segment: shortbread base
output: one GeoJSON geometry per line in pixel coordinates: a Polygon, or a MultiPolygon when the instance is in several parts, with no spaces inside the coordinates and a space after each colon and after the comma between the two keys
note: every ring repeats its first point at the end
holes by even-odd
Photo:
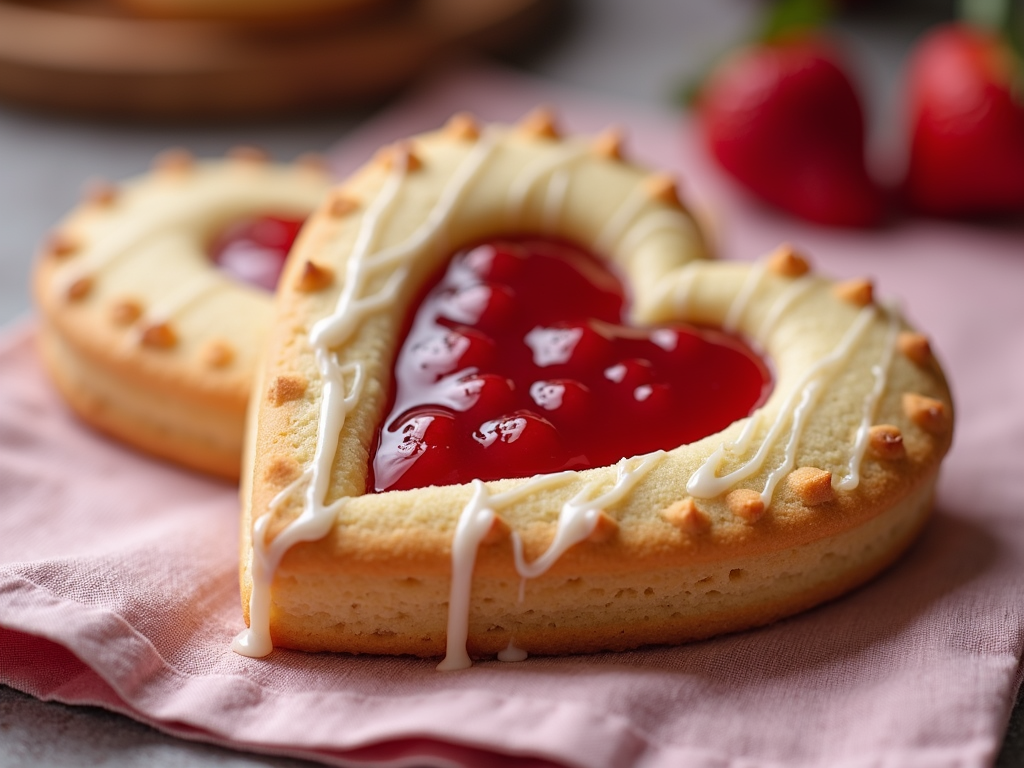
{"type": "Polygon", "coordinates": [[[136,387],[109,369],[103,362],[96,363],[64,341],[58,332],[44,326],[38,333],[39,348],[51,377],[67,402],[81,419],[96,429],[155,456],[195,470],[237,481],[239,474],[246,403],[240,399],[233,410],[221,402],[205,404],[182,393],[173,398],[143,387],[136,387]]]}
{"type": "MultiPolygon", "coordinates": [[[[832,599],[868,581],[890,565],[917,537],[930,513],[935,477],[896,504],[859,527],[791,549],[642,573],[642,563],[632,563],[634,570],[626,572],[610,567],[607,573],[539,578],[526,583],[523,601],[518,600],[520,584],[514,571],[506,578],[474,576],[467,648],[473,657],[492,657],[511,642],[532,654],[557,654],[629,649],[652,644],[675,644],[765,625],[832,599]]],[[[449,577],[419,577],[414,563],[394,562],[392,579],[339,572],[291,571],[283,564],[273,583],[272,637],[276,646],[312,651],[439,656],[445,652],[449,577]]]]}

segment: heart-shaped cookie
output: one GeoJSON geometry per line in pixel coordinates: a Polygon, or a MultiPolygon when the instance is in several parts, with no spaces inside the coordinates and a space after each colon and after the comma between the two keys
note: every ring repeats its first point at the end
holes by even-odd
{"type": "MultiPolygon", "coordinates": [[[[875,574],[901,552],[926,519],[937,470],[951,439],[951,405],[946,385],[924,337],[909,330],[895,311],[878,306],[868,281],[837,283],[812,275],[804,258],[785,247],[752,264],[709,261],[700,233],[667,175],[650,173],[623,161],[617,134],[562,139],[547,114],[537,112],[515,126],[485,126],[461,115],[440,131],[390,147],[336,190],[313,218],[285,270],[258,398],[254,400],[243,492],[242,592],[249,628],[235,640],[235,650],[256,657],[270,652],[273,643],[310,650],[446,655],[441,668],[465,667],[471,655],[581,652],[687,640],[765,623],[839,594],[875,574]],[[629,320],[641,326],[683,322],[740,333],[771,361],[776,381],[771,395],[753,413],[698,441],[621,458],[607,466],[506,479],[367,494],[371,452],[392,395],[391,375],[409,312],[430,279],[457,250],[498,235],[537,234],[571,242],[605,260],[623,279],[630,297],[629,320]]],[[[566,340],[548,339],[555,355],[566,340]]]]}

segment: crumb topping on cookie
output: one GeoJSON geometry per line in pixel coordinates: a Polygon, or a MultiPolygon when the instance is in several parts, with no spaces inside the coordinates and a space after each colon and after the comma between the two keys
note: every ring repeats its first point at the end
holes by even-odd
{"type": "Polygon", "coordinates": [[[788,243],[782,243],[767,258],[767,268],[774,273],[782,276],[794,278],[803,276],[810,271],[810,266],[806,258],[800,254],[788,243]]]}
{"type": "Polygon", "coordinates": [[[879,424],[871,427],[869,431],[869,446],[876,457],[889,461],[893,461],[906,458],[906,449],[904,444],[901,430],[896,426],[888,424],[879,424]]]}
{"type": "Polygon", "coordinates": [[[900,351],[908,358],[919,366],[925,366],[931,363],[933,358],[928,338],[924,335],[920,333],[908,331],[904,331],[899,334],[898,339],[898,346],[900,351]]]}
{"type": "Polygon", "coordinates": [[[834,289],[837,296],[841,299],[859,307],[865,307],[873,302],[873,285],[869,280],[863,279],[855,279],[836,284],[834,289]]]}
{"type": "Polygon", "coordinates": [[[692,497],[687,497],[660,511],[661,515],[665,520],[685,533],[693,535],[706,532],[711,526],[711,522],[707,515],[701,511],[692,497]]]}
{"type": "Polygon", "coordinates": [[[312,292],[322,290],[332,283],[334,279],[334,273],[333,269],[319,265],[312,261],[306,261],[301,274],[296,284],[296,289],[303,292],[312,292]]]}
{"type": "Polygon", "coordinates": [[[835,496],[831,472],[815,467],[800,467],[789,474],[786,479],[787,486],[800,500],[806,507],[816,506],[833,500],[835,496]]]}

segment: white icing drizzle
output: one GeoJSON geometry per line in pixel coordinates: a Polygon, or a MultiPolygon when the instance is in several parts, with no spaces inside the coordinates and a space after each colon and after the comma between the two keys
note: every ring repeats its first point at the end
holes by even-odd
{"type": "Polygon", "coordinates": [[[611,253],[614,247],[627,231],[632,223],[650,200],[650,193],[645,179],[641,180],[634,188],[623,203],[615,213],[607,222],[594,241],[594,249],[599,253],[611,253]]]}
{"type": "Polygon", "coordinates": [[[761,418],[763,411],[759,409],[747,419],[746,423],[740,434],[735,441],[723,445],[724,450],[729,453],[736,455],[742,455],[748,448],[760,424],[761,418]]]}
{"type": "Polygon", "coordinates": [[[60,279],[54,281],[54,288],[57,296],[63,296],[76,281],[94,275],[106,267],[138,250],[143,244],[152,239],[160,232],[172,232],[187,231],[191,222],[202,215],[203,207],[194,205],[187,205],[175,216],[172,212],[168,212],[168,217],[155,221],[141,216],[134,218],[130,217],[115,227],[109,228],[89,251],[69,265],[68,272],[60,279]]]}
{"type": "Polygon", "coordinates": [[[558,224],[564,205],[564,201],[569,188],[570,176],[565,169],[560,169],[552,174],[547,190],[545,201],[542,224],[544,232],[556,232],[558,224]]]}
{"type": "MultiPolygon", "coordinates": [[[[469,609],[472,575],[479,546],[494,522],[496,511],[507,507],[534,493],[562,485],[572,480],[574,472],[562,472],[556,474],[535,476],[507,491],[492,496],[483,482],[474,479],[472,496],[460,515],[452,545],[452,577],[449,595],[445,658],[437,666],[437,670],[446,671],[468,668],[472,663],[466,649],[468,635],[469,609]]],[[[602,511],[621,501],[632,489],[666,455],[662,450],[647,455],[621,460],[616,466],[616,480],[611,489],[598,496],[594,495],[602,483],[600,479],[590,482],[561,507],[554,539],[545,552],[532,563],[526,563],[522,551],[522,541],[518,533],[513,530],[512,535],[516,570],[524,580],[542,575],[572,546],[584,540],[592,534],[602,511]]]]}
{"type": "Polygon", "coordinates": [[[530,564],[525,561],[521,539],[517,532],[512,532],[512,539],[516,570],[524,580],[536,578],[546,572],[569,548],[590,536],[594,531],[602,511],[622,500],[642,477],[666,456],[664,451],[658,451],[647,455],[620,460],[616,465],[616,479],[612,488],[597,497],[592,496],[601,483],[599,479],[589,483],[578,493],[563,505],[558,518],[555,536],[547,550],[530,564]]]}
{"type": "Polygon", "coordinates": [[[669,210],[658,210],[651,212],[629,229],[628,233],[623,237],[619,247],[623,253],[633,252],[643,241],[657,233],[663,231],[679,230],[680,225],[689,226],[689,219],[680,211],[668,209],[669,210]]]}
{"type": "Polygon", "coordinates": [[[793,415],[784,463],[769,472],[762,498],[766,506],[770,503],[775,484],[789,471],[785,464],[792,463],[796,444],[819,388],[825,377],[846,359],[875,316],[876,310],[872,305],[862,309],[835,349],[809,368],[782,405],[776,418],[754,456],[736,469],[719,477],[717,472],[728,449],[724,443],[693,473],[687,482],[687,491],[696,498],[713,498],[720,495],[741,481],[761,470],[768,455],[782,433],[788,417],[793,415]]]}
{"type": "Polygon", "coordinates": [[[437,666],[438,671],[449,671],[468,668],[472,663],[466,648],[472,575],[479,546],[495,522],[494,500],[488,497],[486,486],[480,480],[474,480],[472,497],[460,516],[452,544],[452,571],[448,605],[448,616],[446,638],[446,656],[437,666]]]}
{"type": "Polygon", "coordinates": [[[695,280],[702,263],[698,261],[691,261],[684,265],[673,273],[672,279],[666,280],[659,286],[663,292],[659,305],[663,305],[666,299],[672,312],[682,318],[686,313],[695,280]]]}
{"type": "Polygon", "coordinates": [[[133,334],[135,343],[141,342],[146,327],[158,323],[166,322],[189,307],[197,303],[226,286],[226,281],[224,277],[213,270],[206,270],[199,274],[174,293],[153,305],[136,324],[137,331],[133,334]]]}
{"type": "Polygon", "coordinates": [[[762,260],[752,264],[739,291],[731,304],[722,324],[723,329],[729,332],[735,332],[738,328],[752,296],[760,285],[765,273],[766,263],[762,260]]]}
{"type": "Polygon", "coordinates": [[[497,654],[498,660],[504,662],[518,662],[525,661],[528,657],[527,651],[518,647],[514,643],[514,639],[510,639],[508,646],[497,654]]]}
{"type": "MultiPolygon", "coordinates": [[[[252,587],[249,604],[249,627],[238,634],[232,642],[232,649],[242,655],[252,657],[266,656],[274,649],[270,633],[270,584],[284,554],[296,543],[319,540],[328,534],[339,510],[350,500],[344,497],[329,505],[323,503],[324,495],[316,496],[318,484],[313,464],[299,478],[277,494],[271,502],[269,511],[256,520],[253,531],[253,560],[251,566],[252,587]],[[274,510],[304,485],[305,502],[300,516],[291,522],[269,544],[266,539],[267,530],[274,510]]],[[[341,366],[334,365],[330,373],[330,380],[325,384],[324,395],[344,390],[345,377],[351,377],[351,389],[341,397],[341,423],[358,400],[364,384],[363,367],[353,364],[341,366]]],[[[322,409],[320,424],[321,430],[327,420],[322,409]]],[[[322,444],[318,439],[317,451],[319,455],[322,444]]]]}
{"type": "Polygon", "coordinates": [[[506,200],[506,214],[510,220],[515,221],[525,206],[527,199],[535,185],[544,177],[586,156],[590,152],[586,146],[574,145],[564,145],[551,157],[543,157],[526,166],[509,187],[506,200]]]}
{"type": "Polygon", "coordinates": [[[473,495],[460,515],[452,545],[452,573],[449,596],[446,641],[446,656],[436,669],[445,671],[468,668],[472,663],[466,650],[468,634],[469,606],[473,571],[479,546],[494,522],[496,510],[504,508],[533,493],[561,485],[571,480],[572,472],[535,476],[509,491],[491,496],[485,484],[479,480],[473,480],[473,495]]]}
{"type": "Polygon", "coordinates": [[[364,215],[346,269],[346,279],[333,314],[318,321],[311,331],[310,340],[323,381],[314,458],[304,474],[306,486],[302,513],[294,520],[268,545],[264,535],[274,508],[255,521],[253,538],[252,591],[250,597],[250,627],[235,639],[232,648],[243,655],[262,656],[273,650],[269,627],[270,585],[281,558],[295,542],[319,540],[329,532],[338,511],[348,499],[342,498],[329,505],[325,503],[330,483],[330,472],[347,415],[357,402],[365,373],[361,363],[340,364],[331,348],[345,343],[368,314],[393,304],[408,271],[408,264],[400,264],[376,293],[362,296],[367,278],[381,269],[407,258],[440,231],[471,181],[481,168],[496,144],[496,134],[488,130],[459,166],[426,220],[407,240],[369,256],[380,230],[379,223],[395,202],[407,172],[406,163],[395,164],[381,190],[364,215]],[[352,387],[346,393],[345,380],[349,373],[353,379],[352,387]]]}
{"type": "Polygon", "coordinates": [[[807,277],[803,277],[794,280],[783,292],[773,304],[765,318],[762,322],[759,331],[759,337],[763,340],[767,340],[783,314],[814,286],[814,281],[807,277]]]}
{"type": "Polygon", "coordinates": [[[769,472],[766,478],[764,487],[761,493],[761,500],[766,509],[770,504],[777,484],[795,467],[796,449],[806,421],[810,415],[811,409],[823,388],[823,381],[819,379],[810,382],[800,390],[800,398],[792,413],[792,424],[784,450],[783,461],[769,472]]]}
{"type": "Polygon", "coordinates": [[[864,399],[862,414],[845,474],[841,478],[833,474],[833,487],[838,490],[850,491],[858,487],[860,480],[860,467],[869,442],[870,429],[878,403],[885,388],[900,326],[898,315],[890,309],[887,334],[880,361],[871,370],[874,381],[871,389],[864,399]]]}

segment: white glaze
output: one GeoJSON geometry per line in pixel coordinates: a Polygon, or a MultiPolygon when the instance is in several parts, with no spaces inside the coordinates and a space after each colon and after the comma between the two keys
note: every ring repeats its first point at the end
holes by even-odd
{"type": "Polygon", "coordinates": [[[446,639],[446,656],[436,669],[447,671],[468,668],[472,663],[466,650],[468,634],[469,605],[473,571],[476,557],[480,544],[494,523],[496,510],[504,508],[531,494],[562,485],[572,479],[572,472],[535,476],[509,491],[491,496],[486,485],[477,479],[472,482],[473,494],[460,515],[452,545],[452,573],[449,597],[446,639]]]}
{"type": "Polygon", "coordinates": [[[748,271],[740,290],[731,304],[722,324],[723,329],[729,332],[737,331],[750,300],[760,285],[766,270],[766,263],[763,259],[753,263],[748,271]]]}
{"type": "Polygon", "coordinates": [[[663,450],[648,455],[620,460],[616,465],[616,480],[612,488],[598,496],[593,496],[602,481],[597,480],[590,483],[563,505],[558,518],[555,536],[548,549],[531,563],[527,563],[523,554],[522,540],[517,532],[513,531],[512,538],[516,570],[524,580],[536,578],[544,573],[572,546],[586,539],[593,533],[602,511],[620,502],[643,476],[647,474],[666,454],[663,450]]]}
{"type": "MultiPolygon", "coordinates": [[[[472,663],[466,649],[468,634],[469,608],[473,569],[480,544],[494,522],[496,511],[507,507],[534,493],[563,485],[573,479],[574,472],[535,476],[507,491],[491,496],[484,482],[473,480],[473,495],[460,515],[452,545],[452,578],[450,589],[446,643],[446,656],[436,669],[446,671],[468,668],[472,663]]],[[[570,548],[592,534],[602,512],[622,501],[629,492],[665,455],[662,450],[648,455],[621,460],[616,466],[616,480],[612,488],[595,497],[601,481],[593,481],[568,500],[561,508],[553,541],[546,551],[531,563],[525,563],[521,538],[517,532],[512,532],[515,566],[523,581],[542,575],[570,548]]]]}
{"type": "Polygon", "coordinates": [[[136,324],[136,330],[132,337],[133,343],[141,343],[147,327],[168,321],[189,307],[225,288],[226,283],[225,278],[214,270],[207,270],[199,274],[170,295],[162,299],[147,310],[145,314],[136,324]]]}
{"type": "Polygon", "coordinates": [[[499,661],[511,663],[525,661],[528,657],[527,651],[518,647],[514,643],[514,639],[511,638],[506,648],[498,652],[497,657],[499,661]]]}
{"type": "Polygon", "coordinates": [[[610,253],[643,209],[649,203],[650,197],[649,189],[645,181],[641,181],[634,188],[617,211],[607,222],[594,241],[594,247],[597,253],[610,253]]]}
{"type": "Polygon", "coordinates": [[[808,276],[804,276],[793,281],[774,302],[767,315],[761,322],[757,336],[763,340],[768,339],[782,316],[804,295],[814,287],[814,280],[808,276]]]}
{"type": "Polygon", "coordinates": [[[761,471],[766,459],[782,433],[788,418],[792,415],[791,431],[783,464],[769,471],[762,497],[766,506],[770,504],[773,488],[789,469],[782,469],[792,461],[792,454],[809,412],[809,408],[801,408],[798,403],[813,402],[822,381],[845,361],[874,318],[876,311],[872,305],[861,310],[837,347],[807,370],[798,385],[794,387],[780,408],[777,416],[754,456],[734,470],[721,476],[716,475],[727,451],[727,445],[723,442],[691,476],[687,482],[687,492],[698,498],[714,498],[724,493],[743,480],[761,471]]]}
{"type": "Polygon", "coordinates": [[[509,188],[506,200],[506,216],[510,223],[515,223],[526,204],[527,199],[534,187],[542,178],[556,173],[556,171],[581,159],[589,153],[587,148],[579,145],[564,145],[551,157],[543,157],[526,166],[520,173],[509,188]]]}
{"type": "Polygon", "coordinates": [[[545,198],[542,226],[545,232],[556,232],[557,230],[570,182],[570,174],[564,169],[560,169],[552,174],[545,198]]]}
{"type": "Polygon", "coordinates": [[[871,427],[878,404],[884,391],[895,349],[900,326],[897,312],[889,309],[889,326],[880,362],[872,367],[873,386],[864,399],[861,421],[858,427],[850,457],[845,473],[841,476],[833,475],[833,486],[836,490],[849,491],[856,489],[860,481],[860,467],[868,445],[871,427]]]}
{"type": "Polygon", "coordinates": [[[452,544],[452,570],[448,608],[448,619],[446,637],[446,656],[437,666],[438,671],[449,671],[467,668],[473,665],[466,648],[472,575],[479,546],[495,522],[494,501],[488,497],[486,486],[480,480],[474,480],[472,497],[460,516],[452,544]]]}
{"type": "MultiPolygon", "coordinates": [[[[681,211],[669,209],[660,209],[648,213],[642,219],[635,221],[626,234],[620,238],[619,250],[626,253],[634,251],[645,240],[662,231],[677,231],[682,227],[693,227],[689,220],[681,211]]],[[[688,262],[692,264],[697,262],[688,262]]]]}

